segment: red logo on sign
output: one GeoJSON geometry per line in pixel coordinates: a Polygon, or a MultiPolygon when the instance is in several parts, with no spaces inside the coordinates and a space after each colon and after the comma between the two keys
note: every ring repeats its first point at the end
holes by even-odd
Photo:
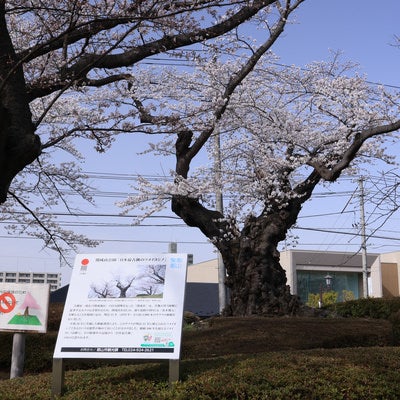
{"type": "Polygon", "coordinates": [[[12,293],[6,292],[7,293],[2,293],[0,296],[0,312],[4,313],[8,313],[12,311],[15,307],[16,303],[16,299],[12,293]]]}

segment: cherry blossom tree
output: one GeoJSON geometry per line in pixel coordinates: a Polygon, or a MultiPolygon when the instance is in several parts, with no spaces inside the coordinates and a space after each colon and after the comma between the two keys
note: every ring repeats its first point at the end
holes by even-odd
{"type": "Polygon", "coordinates": [[[104,282],[101,284],[95,284],[93,283],[90,287],[89,297],[104,298],[117,297],[115,293],[115,291],[114,282],[104,282]]]}
{"type": "Polygon", "coordinates": [[[141,277],[131,276],[115,276],[112,280],[99,283],[93,283],[90,287],[90,291],[89,296],[99,298],[120,298],[133,297],[136,290],[134,283],[141,277]]]}
{"type": "Polygon", "coordinates": [[[160,264],[158,265],[149,265],[146,271],[143,275],[144,282],[140,288],[140,289],[144,294],[149,296],[158,294],[162,293],[165,282],[165,278],[166,266],[165,264],[160,264]]]}
{"type": "Polygon", "coordinates": [[[30,315],[29,312],[29,308],[34,309],[39,309],[41,308],[33,296],[28,292],[25,297],[23,302],[20,307],[22,309],[24,309],[24,317],[28,317],[30,315]]]}
{"type": "Polygon", "coordinates": [[[133,289],[132,285],[136,278],[137,277],[129,277],[124,280],[124,281],[120,278],[118,278],[115,285],[119,292],[119,298],[126,298],[128,290],[132,288],[133,289]]]}
{"type": "Polygon", "coordinates": [[[67,193],[77,193],[92,202],[79,162],[85,159],[79,150],[85,141],[93,142],[97,151],[106,151],[119,134],[140,132],[165,138],[152,146],[154,154],[174,156],[176,163],[171,180],[161,187],[141,180],[141,195],[127,200],[125,207],[144,207],[144,217],[171,203],[173,211],[189,225],[199,228],[215,245],[221,253],[228,272],[227,281],[231,296],[229,313],[236,315],[289,313],[295,311],[298,304],[286,285],[286,277],[279,263],[278,245],[295,223],[302,206],[320,182],[333,182],[346,170],[360,168],[363,161],[384,157],[384,142],[389,134],[399,129],[398,96],[378,87],[372,87],[349,66],[336,60],[310,65],[307,70],[277,67],[271,51],[293,13],[304,0],[223,0],[55,1],[0,0],[0,188],[1,218],[10,221],[10,230],[16,229],[15,221],[23,223],[23,230],[42,237],[46,244],[60,251],[78,241],[90,245],[96,244],[59,227],[49,210],[60,203],[73,212],[67,193]],[[143,61],[161,53],[170,59],[188,60],[188,67],[172,70],[158,65],[154,70],[143,66],[143,61]],[[215,207],[215,193],[223,193],[226,203],[222,211],[215,207]],[[259,36],[258,42],[249,37],[249,26],[259,36]],[[203,162],[206,157],[213,161],[209,166],[203,162]]]}
{"type": "MultiPolygon", "coordinates": [[[[124,113],[125,99],[120,96],[127,80],[138,75],[136,66],[150,57],[163,53],[170,57],[186,59],[182,49],[189,46],[193,52],[196,43],[211,42],[224,35],[236,35],[239,40],[241,25],[246,24],[266,24],[269,15],[282,5],[278,0],[181,0],[102,1],[58,0],[40,1],[0,0],[0,190],[1,218],[10,222],[9,231],[16,232],[21,231],[42,237],[46,245],[59,251],[78,242],[89,246],[97,244],[58,226],[50,210],[58,204],[63,205],[69,213],[74,211],[67,193],[79,194],[91,203],[84,175],[79,164],[84,158],[79,149],[85,141],[94,142],[96,150],[102,152],[109,148],[117,134],[131,132],[132,113],[124,113]]],[[[287,7],[293,1],[285,0],[282,7],[287,7]]]]}
{"type": "Polygon", "coordinates": [[[140,193],[132,196],[122,204],[126,209],[142,207],[143,218],[171,203],[172,209],[187,225],[199,228],[215,245],[221,254],[227,271],[226,283],[230,290],[230,304],[226,312],[232,315],[249,315],[253,314],[276,315],[295,313],[299,304],[286,285],[286,275],[279,262],[278,244],[285,239],[290,228],[294,226],[303,204],[309,199],[318,183],[337,181],[343,171],[355,172],[378,159],[391,163],[393,159],[385,154],[385,147],[392,140],[399,140],[396,132],[399,128],[400,94],[370,84],[358,73],[355,65],[341,61],[339,54],[333,54],[331,61],[311,64],[305,68],[282,67],[268,50],[268,43],[251,50],[250,57],[226,57],[222,60],[208,58],[208,62],[200,61],[194,73],[180,73],[175,70],[165,69],[162,75],[148,73],[148,82],[164,82],[155,86],[153,95],[134,81],[131,87],[131,94],[149,133],[163,133],[166,139],[154,144],[150,150],[160,155],[176,155],[176,166],[171,175],[173,179],[157,185],[142,179],[136,190],[140,193]],[[223,193],[225,200],[223,211],[216,208],[216,193],[223,193]],[[206,155],[211,162],[201,165],[206,155]]]}

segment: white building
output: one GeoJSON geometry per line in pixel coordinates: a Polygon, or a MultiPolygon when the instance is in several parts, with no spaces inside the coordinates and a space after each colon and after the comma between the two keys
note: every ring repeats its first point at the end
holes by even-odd
{"type": "Polygon", "coordinates": [[[187,277],[186,281],[189,283],[218,283],[218,263],[217,259],[214,259],[195,264],[188,265],[187,273],[187,277]]]}
{"type": "MultiPolygon", "coordinates": [[[[344,292],[351,292],[356,299],[363,296],[363,278],[362,255],[349,252],[342,252],[302,250],[288,250],[280,252],[280,263],[286,273],[287,283],[290,287],[292,294],[297,294],[303,302],[307,302],[309,294],[320,293],[321,285],[325,285],[325,277],[328,273],[332,277],[330,289],[338,292],[338,301],[342,301],[344,292]]],[[[400,296],[400,252],[378,254],[374,253],[367,254],[368,289],[368,297],[391,297],[400,296]]],[[[188,266],[187,282],[200,283],[218,283],[218,261],[215,259],[188,266]]]]}
{"type": "MultiPolygon", "coordinates": [[[[338,293],[338,301],[343,301],[343,297],[344,291],[351,292],[356,300],[363,296],[363,275],[362,258],[361,254],[356,254],[349,252],[344,252],[297,250],[288,250],[280,252],[280,261],[281,265],[286,272],[287,282],[291,289],[291,294],[297,294],[304,303],[307,302],[309,294],[318,294],[322,287],[325,291],[325,276],[328,275],[332,278],[330,289],[338,293]]],[[[381,255],[377,254],[367,254],[368,292],[368,297],[383,297],[382,282],[382,274],[381,255]]]]}
{"type": "Polygon", "coordinates": [[[5,271],[0,271],[0,282],[11,283],[46,283],[50,285],[50,291],[58,290],[61,286],[61,273],[54,273],[32,272],[27,272],[5,271]]]}

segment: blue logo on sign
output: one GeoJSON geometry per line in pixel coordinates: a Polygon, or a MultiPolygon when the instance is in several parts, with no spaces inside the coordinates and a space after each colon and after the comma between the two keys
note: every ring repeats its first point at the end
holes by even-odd
{"type": "Polygon", "coordinates": [[[182,266],[183,259],[181,258],[171,258],[170,267],[173,268],[181,268],[182,266]]]}

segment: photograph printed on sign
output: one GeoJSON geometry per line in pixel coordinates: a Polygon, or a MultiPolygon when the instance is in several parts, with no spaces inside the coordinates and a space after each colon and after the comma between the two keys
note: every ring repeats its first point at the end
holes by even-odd
{"type": "Polygon", "coordinates": [[[135,266],[134,271],[129,271],[129,274],[125,271],[118,272],[114,271],[110,271],[105,278],[104,276],[92,282],[88,295],[89,298],[163,298],[165,279],[166,264],[148,265],[139,265],[135,266]]]}

